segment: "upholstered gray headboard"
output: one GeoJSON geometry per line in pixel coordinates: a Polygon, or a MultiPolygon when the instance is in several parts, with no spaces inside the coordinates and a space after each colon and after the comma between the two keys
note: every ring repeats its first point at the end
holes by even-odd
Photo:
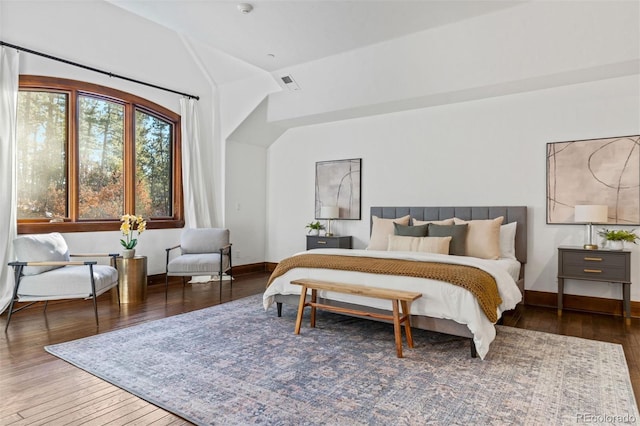
{"type": "Polygon", "coordinates": [[[505,223],[517,222],[516,231],[516,240],[515,244],[516,258],[524,265],[527,260],[527,206],[475,206],[473,207],[371,207],[370,212],[371,216],[376,216],[380,218],[397,218],[409,215],[413,218],[420,220],[442,220],[455,217],[465,220],[474,220],[491,219],[503,216],[505,223]]]}

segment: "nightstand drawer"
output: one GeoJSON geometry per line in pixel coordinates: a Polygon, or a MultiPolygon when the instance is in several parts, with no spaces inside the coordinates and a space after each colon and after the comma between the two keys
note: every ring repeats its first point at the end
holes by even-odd
{"type": "Polygon", "coordinates": [[[319,248],[337,248],[352,249],[351,240],[352,240],[351,236],[333,236],[329,237],[325,236],[307,236],[307,250],[319,248]]]}
{"type": "Polygon", "coordinates": [[[601,281],[613,281],[618,282],[627,281],[626,273],[626,269],[624,266],[616,267],[606,265],[588,264],[579,265],[577,264],[569,264],[564,266],[563,271],[560,273],[566,278],[571,278],[592,280],[601,281]]]}
{"type": "Polygon", "coordinates": [[[607,265],[607,266],[624,268],[626,261],[626,256],[624,252],[616,253],[597,252],[593,253],[576,252],[566,251],[563,255],[565,264],[570,265],[583,265],[586,267],[596,267],[600,265],[607,265]]]}
{"type": "Polygon", "coordinates": [[[630,280],[629,269],[629,253],[622,251],[618,252],[598,250],[599,251],[581,250],[574,251],[561,249],[559,263],[559,275],[565,278],[581,279],[598,281],[627,282],[630,280]]]}

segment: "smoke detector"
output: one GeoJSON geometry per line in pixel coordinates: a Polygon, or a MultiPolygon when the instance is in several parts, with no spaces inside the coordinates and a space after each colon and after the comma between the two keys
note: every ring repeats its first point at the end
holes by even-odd
{"type": "Polygon", "coordinates": [[[237,5],[238,10],[243,14],[247,14],[251,12],[253,10],[253,6],[251,4],[247,3],[241,3],[237,5]]]}

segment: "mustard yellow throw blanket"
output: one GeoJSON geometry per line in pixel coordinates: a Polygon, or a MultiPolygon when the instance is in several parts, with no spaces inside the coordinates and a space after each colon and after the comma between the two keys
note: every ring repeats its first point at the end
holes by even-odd
{"type": "MultiPolygon", "coordinates": [[[[497,308],[502,302],[494,277],[485,271],[472,266],[433,262],[426,262],[397,259],[332,255],[302,254],[285,259],[278,264],[267,283],[267,288],[274,279],[295,268],[316,268],[341,270],[379,274],[406,276],[431,279],[448,282],[466,289],[474,295],[487,318],[494,324],[497,320],[497,308]]],[[[367,283],[357,283],[365,285],[367,283]]]]}

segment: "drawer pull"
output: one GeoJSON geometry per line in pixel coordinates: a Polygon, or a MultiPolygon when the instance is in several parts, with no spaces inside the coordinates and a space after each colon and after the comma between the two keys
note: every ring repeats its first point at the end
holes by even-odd
{"type": "Polygon", "coordinates": [[[601,270],[593,269],[584,269],[583,271],[586,273],[602,273],[602,271],[601,270]]]}
{"type": "Polygon", "coordinates": [[[587,261],[600,261],[604,260],[602,258],[592,257],[585,257],[584,260],[587,261]]]}
{"type": "Polygon", "coordinates": [[[327,242],[322,240],[318,240],[317,243],[318,244],[327,244],[327,242]]]}

